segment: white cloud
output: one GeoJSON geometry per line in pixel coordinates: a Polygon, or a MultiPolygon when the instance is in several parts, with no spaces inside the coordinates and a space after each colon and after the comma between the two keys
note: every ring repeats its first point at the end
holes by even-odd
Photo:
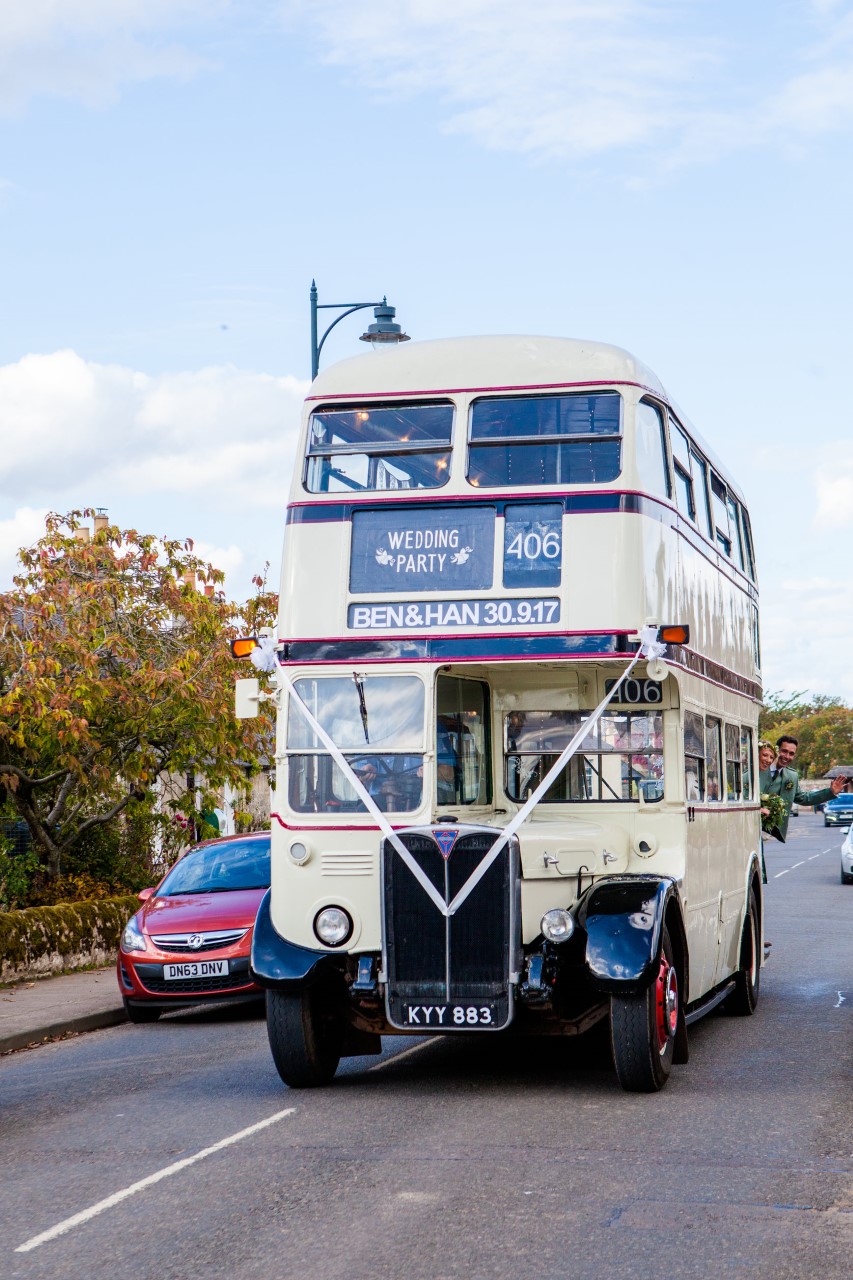
{"type": "Polygon", "coordinates": [[[227,547],[219,547],[203,540],[194,540],[193,553],[199,558],[225,573],[227,579],[237,575],[245,567],[245,557],[243,551],[233,543],[227,547]]]}
{"type": "Polygon", "coordinates": [[[719,23],[711,0],[686,5],[667,0],[543,0],[532,6],[510,0],[403,0],[392,7],[382,0],[288,0],[280,9],[315,26],[327,61],[344,68],[381,98],[408,98],[427,93],[437,94],[443,105],[445,131],[467,135],[486,149],[517,151],[540,159],[576,161],[619,148],[630,148],[636,156],[655,154],[663,166],[713,159],[739,148],[791,142],[853,124],[853,14],[848,0],[800,0],[798,9],[778,16],[791,27],[801,24],[799,67],[778,69],[766,58],[766,22],[719,23]],[[744,81],[744,60],[761,71],[744,81]]]}
{"type": "Polygon", "coordinates": [[[166,42],[166,37],[202,23],[206,25],[229,5],[229,0],[0,0],[0,110],[17,108],[39,93],[78,98],[97,105],[112,99],[121,85],[163,76],[187,78],[207,64],[204,58],[189,48],[186,42],[166,42]]]}
{"type": "Polygon", "coordinates": [[[853,667],[848,658],[853,627],[853,593],[847,589],[845,576],[829,578],[824,574],[818,573],[809,578],[786,579],[772,590],[762,589],[762,622],[764,685],[768,692],[804,690],[813,693],[836,694],[853,704],[853,667]]]}
{"type": "Polygon", "coordinates": [[[535,5],[520,5],[513,0],[437,0],[389,5],[382,0],[363,0],[357,7],[340,0],[313,0],[293,6],[318,26],[328,62],[348,67],[358,78],[385,96],[409,97],[436,90],[450,109],[445,128],[468,135],[487,148],[516,150],[542,156],[579,157],[615,147],[647,142],[672,128],[679,98],[691,75],[710,51],[675,34],[677,7],[668,0],[541,0],[535,5]],[[669,19],[671,31],[664,36],[661,26],[669,19]]]}
{"type": "Polygon", "coordinates": [[[153,377],[124,367],[89,363],[70,350],[46,355],[30,355],[0,369],[0,419],[4,424],[4,448],[0,456],[0,494],[12,500],[22,493],[54,503],[58,493],[77,506],[103,505],[102,494],[204,493],[212,504],[281,505],[287,492],[302,399],[307,385],[292,377],[275,377],[226,366],[153,377]]]}
{"type": "Polygon", "coordinates": [[[44,520],[47,513],[47,508],[20,507],[9,519],[0,520],[0,590],[2,585],[10,582],[12,577],[20,568],[17,557],[20,548],[29,546],[38,540],[44,532],[44,520]]]}
{"type": "Polygon", "coordinates": [[[822,451],[824,460],[814,476],[816,503],[814,523],[817,529],[827,531],[844,529],[853,526],[853,448],[846,443],[838,442],[822,451]]]}

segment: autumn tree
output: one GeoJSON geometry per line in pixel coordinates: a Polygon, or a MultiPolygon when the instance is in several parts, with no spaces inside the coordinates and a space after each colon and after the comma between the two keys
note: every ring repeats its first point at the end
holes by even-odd
{"type": "Polygon", "coordinates": [[[80,521],[89,511],[47,517],[45,537],[19,555],[21,569],[11,590],[0,596],[0,804],[26,822],[46,875],[59,876],[64,855],[92,829],[151,812],[157,775],[202,771],[209,788],[243,783],[271,738],[269,718],[238,722],[233,713],[235,669],[227,643],[247,621],[254,630],[275,620],[275,598],[257,578],[257,597],[241,609],[226,601],[220,589],[223,574],[194,555],[193,544],[106,526],[89,539],[80,521]]]}
{"type": "Polygon", "coordinates": [[[853,711],[840,698],[827,695],[816,695],[809,700],[803,691],[789,695],[769,694],[760,715],[760,733],[775,743],[782,734],[788,734],[798,739],[796,767],[804,777],[823,777],[833,766],[853,764],[853,711]]]}

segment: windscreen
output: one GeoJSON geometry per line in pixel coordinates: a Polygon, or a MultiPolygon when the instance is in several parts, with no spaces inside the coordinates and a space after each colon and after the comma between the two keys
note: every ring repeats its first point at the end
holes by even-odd
{"type": "MultiPolygon", "coordinates": [[[[349,676],[303,678],[293,682],[296,692],[341,752],[380,810],[387,812],[410,812],[420,806],[423,789],[424,685],[417,677],[364,675],[355,671],[349,676]]],[[[294,811],[338,814],[367,812],[366,807],[351,783],[291,699],[287,720],[288,786],[289,804],[294,811]]]]}
{"type": "Polygon", "coordinates": [[[161,897],[268,888],[270,884],[270,844],[268,838],[262,840],[217,842],[189,851],[168,874],[158,890],[157,896],[161,897]]]}

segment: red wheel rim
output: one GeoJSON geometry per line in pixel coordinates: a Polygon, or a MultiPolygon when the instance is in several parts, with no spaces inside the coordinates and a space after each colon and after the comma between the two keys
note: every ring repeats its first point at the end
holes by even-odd
{"type": "Polygon", "coordinates": [[[677,975],[674,967],[662,954],[656,982],[656,1021],[660,1054],[664,1053],[670,1040],[675,1036],[678,1018],[678,998],[677,975]]]}

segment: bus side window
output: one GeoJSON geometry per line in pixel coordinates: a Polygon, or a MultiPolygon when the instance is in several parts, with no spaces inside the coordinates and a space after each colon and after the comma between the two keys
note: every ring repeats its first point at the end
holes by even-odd
{"type": "Polygon", "coordinates": [[[670,417],[670,439],[673,462],[676,505],[681,513],[694,523],[697,519],[690,459],[690,446],[687,438],[674,420],[670,417]]]}
{"type": "Polygon", "coordinates": [[[761,671],[760,633],[759,628],[758,610],[756,605],[751,605],[750,608],[752,619],[752,633],[754,657],[756,670],[761,671]]]}
{"type": "Polygon", "coordinates": [[[635,453],[637,469],[641,486],[645,491],[666,498],[671,497],[671,489],[664,434],[663,419],[657,407],[646,401],[641,401],[637,408],[635,453]]]}
{"type": "Polygon", "coordinates": [[[730,527],[728,498],[726,486],[720,478],[712,473],[711,489],[712,496],[713,519],[715,530],[715,540],[718,547],[729,559],[733,558],[732,551],[732,535],[730,527]]]}
{"type": "Polygon", "coordinates": [[[755,581],[755,566],[753,550],[749,515],[745,507],[740,506],[741,526],[743,533],[746,569],[751,579],[755,581]]]}
{"type": "Polygon", "coordinates": [[[711,510],[708,483],[708,472],[707,465],[703,457],[691,448],[691,458],[697,509],[697,520],[703,534],[712,539],[711,510]]]}
{"type": "Polygon", "coordinates": [[[732,556],[735,562],[741,569],[745,569],[746,565],[742,535],[738,517],[738,504],[729,492],[727,499],[727,505],[729,513],[729,522],[732,540],[732,556]]]}
{"type": "Polygon", "coordinates": [[[745,727],[741,727],[740,732],[742,787],[742,799],[747,800],[752,800],[753,750],[753,738],[752,729],[745,727]]]}
{"type": "Polygon", "coordinates": [[[726,802],[734,802],[742,800],[742,772],[740,738],[738,727],[727,723],[724,728],[725,737],[726,781],[726,802]]]}
{"type": "Polygon", "coordinates": [[[710,802],[717,803],[723,800],[721,765],[721,723],[718,719],[707,717],[705,725],[706,798],[710,802]]]}
{"type": "Polygon", "coordinates": [[[686,803],[694,803],[705,799],[705,738],[703,717],[695,713],[685,710],[684,717],[685,792],[686,803]]]}

